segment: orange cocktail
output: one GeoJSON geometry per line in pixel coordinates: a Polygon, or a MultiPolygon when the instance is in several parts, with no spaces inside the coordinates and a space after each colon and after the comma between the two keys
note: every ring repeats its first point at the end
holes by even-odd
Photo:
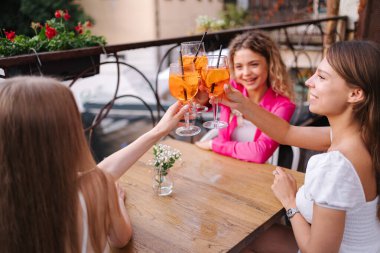
{"type": "MultiPolygon", "coordinates": [[[[182,60],[184,64],[193,63],[195,64],[195,67],[199,74],[200,78],[199,86],[202,87],[204,86],[205,79],[202,74],[202,70],[206,68],[208,62],[206,52],[204,47],[204,43],[201,41],[190,41],[181,43],[181,48],[182,60]]],[[[197,99],[201,99],[202,103],[206,102],[205,99],[207,100],[207,96],[200,94],[198,94],[202,96],[196,98],[194,105],[198,113],[203,112],[208,110],[208,108],[198,103],[200,101],[197,99]]],[[[201,91],[203,90],[201,87],[201,91]]]]}
{"type": "Polygon", "coordinates": [[[185,72],[183,76],[181,73],[170,73],[169,78],[169,89],[172,96],[181,101],[187,102],[191,99],[197,94],[198,90],[199,76],[197,72],[185,72]]]}
{"type": "Polygon", "coordinates": [[[204,85],[205,83],[205,77],[203,74],[203,70],[205,70],[207,68],[208,60],[206,55],[198,56],[195,59],[195,56],[184,55],[182,58],[184,64],[188,64],[192,62],[194,62],[196,70],[197,70],[201,79],[201,83],[200,81],[199,85],[204,85]]]}
{"type": "Polygon", "coordinates": [[[219,68],[209,67],[206,71],[202,71],[205,73],[205,86],[210,96],[212,95],[212,96],[216,97],[224,93],[224,84],[230,83],[229,82],[230,76],[229,69],[225,68],[219,68]]]}
{"type": "MultiPolygon", "coordinates": [[[[169,81],[169,89],[172,96],[184,103],[190,103],[191,99],[196,95],[198,91],[199,79],[199,74],[195,68],[195,64],[191,62],[190,64],[174,63],[170,64],[169,81]]],[[[189,108],[189,111],[185,113],[185,126],[180,127],[176,129],[176,134],[183,136],[193,136],[200,133],[201,129],[197,126],[191,125],[189,113],[190,115],[191,108],[189,108]]]]}
{"type": "Polygon", "coordinates": [[[188,64],[192,62],[194,62],[196,70],[200,73],[201,70],[206,68],[208,62],[207,57],[208,56],[204,55],[197,56],[195,62],[194,60],[195,56],[193,55],[184,55],[182,58],[184,65],[188,64]]]}
{"type": "MultiPolygon", "coordinates": [[[[229,71],[228,60],[226,56],[218,55],[212,55],[208,57],[208,64],[206,69],[202,71],[205,78],[205,86],[210,97],[218,97],[224,93],[224,84],[229,84],[230,75],[229,71]]],[[[217,129],[224,128],[228,126],[228,122],[220,121],[218,119],[218,105],[217,100],[213,105],[213,111],[214,121],[208,121],[203,124],[204,127],[212,129],[216,128],[217,129]]]]}

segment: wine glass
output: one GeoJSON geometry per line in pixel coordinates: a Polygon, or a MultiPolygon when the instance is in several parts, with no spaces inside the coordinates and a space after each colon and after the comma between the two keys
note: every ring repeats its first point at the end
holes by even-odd
{"type": "MultiPolygon", "coordinates": [[[[204,79],[202,76],[202,69],[206,68],[207,64],[207,57],[204,45],[204,43],[200,41],[192,41],[188,42],[185,42],[181,43],[181,48],[182,60],[184,64],[186,64],[192,62],[195,64],[195,67],[199,74],[200,79],[199,86],[201,90],[204,85],[204,79]]],[[[196,111],[199,113],[207,111],[208,109],[207,107],[202,105],[198,103],[195,103],[196,111]]]]}
{"type": "MultiPolygon", "coordinates": [[[[218,97],[224,93],[224,85],[229,83],[230,76],[227,56],[219,55],[208,55],[208,63],[207,67],[203,72],[205,79],[205,85],[209,96],[218,97]]],[[[213,116],[214,120],[205,122],[203,125],[205,128],[214,129],[214,128],[219,129],[227,127],[229,123],[222,121],[218,121],[218,114],[219,108],[217,100],[212,104],[213,110],[213,116]]]]}
{"type": "Polygon", "coordinates": [[[180,136],[193,136],[201,132],[201,128],[193,125],[190,122],[191,103],[191,99],[196,95],[198,91],[199,81],[199,75],[195,67],[194,63],[191,62],[186,64],[176,63],[171,63],[169,73],[169,89],[172,96],[186,104],[190,104],[189,111],[185,113],[185,126],[180,127],[175,130],[176,134],[180,136]]]}

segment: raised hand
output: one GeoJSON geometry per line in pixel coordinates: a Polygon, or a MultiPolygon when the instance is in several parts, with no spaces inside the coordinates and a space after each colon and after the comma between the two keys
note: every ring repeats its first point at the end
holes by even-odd
{"type": "Polygon", "coordinates": [[[224,92],[223,96],[217,98],[215,97],[211,97],[210,99],[210,103],[213,103],[217,102],[227,106],[231,108],[231,109],[235,109],[241,111],[243,110],[245,103],[249,102],[249,100],[240,92],[234,88],[227,84],[225,84],[224,87],[224,92]]]}
{"type": "Polygon", "coordinates": [[[182,106],[181,102],[177,101],[177,102],[170,106],[164,115],[155,127],[156,131],[163,132],[164,135],[168,134],[171,130],[177,126],[178,122],[182,119],[184,115],[189,109],[189,105],[182,106]]]}
{"type": "Polygon", "coordinates": [[[206,89],[203,85],[200,85],[198,91],[198,92],[194,99],[196,103],[199,103],[201,105],[206,105],[209,99],[209,96],[206,89]]]}

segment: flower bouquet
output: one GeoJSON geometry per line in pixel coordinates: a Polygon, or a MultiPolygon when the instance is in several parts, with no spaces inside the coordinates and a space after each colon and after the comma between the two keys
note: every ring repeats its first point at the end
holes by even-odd
{"type": "Polygon", "coordinates": [[[165,196],[171,194],[173,187],[173,183],[168,174],[170,168],[174,166],[175,163],[182,155],[180,151],[171,147],[167,145],[162,144],[154,145],[153,152],[154,158],[148,163],[153,166],[155,173],[153,183],[153,188],[156,193],[160,196],[165,196]]]}

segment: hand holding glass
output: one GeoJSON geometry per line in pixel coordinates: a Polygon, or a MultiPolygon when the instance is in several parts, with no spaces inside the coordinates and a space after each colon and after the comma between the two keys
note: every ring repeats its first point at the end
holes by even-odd
{"type": "MultiPolygon", "coordinates": [[[[169,89],[172,96],[181,101],[185,103],[191,104],[191,99],[196,95],[198,91],[199,75],[195,68],[195,65],[192,63],[182,65],[178,63],[170,63],[169,84],[169,89]]],[[[190,124],[190,113],[191,109],[189,106],[189,111],[185,113],[185,126],[180,127],[176,129],[176,134],[180,136],[193,136],[199,133],[202,130],[198,127],[190,124]]]]}

